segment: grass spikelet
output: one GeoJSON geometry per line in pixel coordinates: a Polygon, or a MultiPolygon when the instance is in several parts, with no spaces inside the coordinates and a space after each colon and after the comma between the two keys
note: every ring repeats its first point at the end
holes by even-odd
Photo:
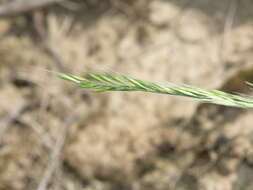
{"type": "MultiPolygon", "coordinates": [[[[248,108],[253,108],[253,99],[242,96],[224,92],[217,90],[209,90],[190,86],[186,85],[178,85],[172,84],[164,85],[156,83],[150,82],[145,81],[127,76],[107,73],[99,74],[92,73],[86,72],[84,77],[77,76],[63,73],[57,74],[58,77],[76,84],[81,88],[85,88],[90,90],[93,92],[118,91],[140,91],[156,93],[167,94],[179,96],[183,96],[188,97],[215,104],[237,107],[248,108]]],[[[253,87],[252,83],[246,82],[251,87],[253,87]]]]}

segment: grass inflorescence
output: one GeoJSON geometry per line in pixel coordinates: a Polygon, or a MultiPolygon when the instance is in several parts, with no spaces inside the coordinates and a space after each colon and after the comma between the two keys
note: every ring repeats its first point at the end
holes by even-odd
{"type": "MultiPolygon", "coordinates": [[[[84,77],[80,77],[75,75],[60,73],[56,75],[61,78],[75,83],[81,88],[86,88],[94,92],[117,91],[139,91],[155,93],[167,94],[179,96],[183,96],[197,99],[203,101],[207,102],[221,105],[238,107],[247,108],[253,108],[253,99],[247,98],[239,95],[228,93],[218,90],[210,90],[184,85],[167,84],[167,85],[144,81],[139,79],[133,78],[128,76],[108,73],[97,74],[89,72],[86,72],[84,77]]],[[[249,83],[247,84],[253,87],[253,84],[249,83]]]]}

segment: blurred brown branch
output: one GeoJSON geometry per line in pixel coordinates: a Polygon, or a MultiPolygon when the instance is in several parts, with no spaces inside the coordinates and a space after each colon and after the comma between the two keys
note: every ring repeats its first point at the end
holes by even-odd
{"type": "Polygon", "coordinates": [[[14,0],[0,5],[0,17],[16,16],[24,13],[42,8],[56,3],[64,1],[65,0],[14,0]]]}
{"type": "Polygon", "coordinates": [[[51,159],[47,166],[45,170],[42,178],[37,188],[37,190],[46,190],[49,183],[59,163],[59,161],[60,155],[65,143],[66,137],[67,137],[70,126],[72,125],[76,118],[75,114],[71,114],[65,121],[65,125],[62,130],[61,133],[57,139],[57,140],[53,148],[52,149],[51,155],[51,159]]]}
{"type": "Polygon", "coordinates": [[[19,106],[17,106],[13,112],[13,113],[10,114],[10,117],[3,121],[3,123],[0,123],[1,124],[0,133],[0,145],[3,141],[3,139],[6,133],[6,132],[11,125],[20,118],[20,116],[32,107],[36,105],[37,104],[33,101],[29,100],[29,101],[22,102],[19,106]]]}

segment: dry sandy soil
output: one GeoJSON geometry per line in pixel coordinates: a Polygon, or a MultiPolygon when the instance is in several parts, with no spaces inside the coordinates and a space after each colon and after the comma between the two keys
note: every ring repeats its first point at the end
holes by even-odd
{"type": "Polygon", "coordinates": [[[12,17],[4,17],[0,21],[0,190],[64,189],[69,190],[225,190],[253,190],[253,114],[251,110],[211,105],[185,98],[137,92],[109,92],[98,94],[93,94],[58,78],[46,70],[65,72],[80,75],[85,71],[122,73],[142,79],[154,81],[194,85],[199,87],[220,89],[230,92],[252,94],[244,82],[253,80],[253,2],[249,0],[162,0],[108,0],[104,1],[80,0],[72,0],[12,17]]]}

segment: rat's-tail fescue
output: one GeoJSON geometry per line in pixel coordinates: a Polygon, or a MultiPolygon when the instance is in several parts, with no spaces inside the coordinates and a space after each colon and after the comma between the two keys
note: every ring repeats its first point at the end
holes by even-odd
{"type": "MultiPolygon", "coordinates": [[[[253,108],[253,99],[248,98],[241,96],[217,90],[208,90],[190,86],[186,85],[180,85],[170,84],[164,85],[152,82],[148,82],[123,75],[112,74],[108,73],[97,74],[88,72],[86,72],[84,77],[75,76],[70,74],[58,73],[56,75],[61,78],[72,82],[76,84],[81,88],[87,88],[93,92],[116,91],[139,91],[157,93],[166,94],[189,97],[197,99],[203,101],[216,104],[228,106],[247,108],[253,108]]],[[[253,86],[253,83],[247,83],[248,85],[253,86]]]]}

